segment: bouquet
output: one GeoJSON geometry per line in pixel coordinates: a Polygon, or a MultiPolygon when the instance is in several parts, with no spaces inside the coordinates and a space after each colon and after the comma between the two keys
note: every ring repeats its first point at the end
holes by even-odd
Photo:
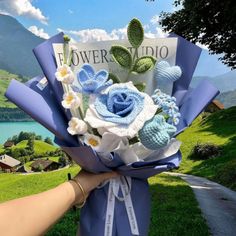
{"type": "Polygon", "coordinates": [[[147,235],[150,217],[150,197],[148,187],[147,178],[154,175],[171,169],[178,168],[181,160],[180,146],[181,142],[176,139],[177,135],[190,125],[191,123],[218,94],[218,90],[207,81],[203,81],[194,89],[189,88],[193,73],[200,55],[201,49],[195,45],[172,33],[169,37],[177,38],[177,46],[176,65],[172,66],[166,61],[151,55],[138,55],[144,39],[144,30],[139,20],[133,18],[128,25],[127,34],[130,47],[122,45],[112,45],[110,49],[111,60],[122,73],[115,73],[105,69],[96,70],[90,63],[83,63],[79,70],[75,72],[74,59],[76,48],[70,44],[69,37],[61,33],[49,39],[33,50],[43,71],[45,77],[39,76],[23,84],[13,79],[6,93],[7,98],[13,102],[26,112],[34,119],[50,130],[55,136],[55,142],[77,163],[86,170],[95,173],[106,172],[115,170],[120,173],[121,177],[105,182],[91,193],[85,205],[81,210],[80,235],[112,235],[147,235]],[[63,50],[62,65],[57,64],[53,47],[56,43],[63,44],[63,50]],[[151,80],[156,87],[149,86],[151,80]]]}

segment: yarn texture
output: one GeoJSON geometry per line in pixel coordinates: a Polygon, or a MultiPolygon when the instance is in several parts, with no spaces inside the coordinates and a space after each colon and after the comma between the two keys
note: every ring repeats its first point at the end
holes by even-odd
{"type": "Polygon", "coordinates": [[[180,67],[178,66],[170,66],[170,64],[166,61],[161,61],[157,63],[156,66],[154,70],[154,77],[157,81],[161,80],[165,80],[170,82],[174,82],[180,78],[182,74],[182,71],[180,67]]]}
{"type": "Polygon", "coordinates": [[[146,121],[143,127],[139,132],[139,137],[141,141],[142,144],[147,148],[152,150],[156,150],[166,145],[170,142],[171,138],[175,133],[177,129],[176,128],[176,127],[172,125],[167,123],[162,115],[155,115],[153,119],[146,121]]]}

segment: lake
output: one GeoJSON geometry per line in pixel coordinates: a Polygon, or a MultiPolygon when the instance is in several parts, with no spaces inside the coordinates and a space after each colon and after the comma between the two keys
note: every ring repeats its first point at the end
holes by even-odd
{"type": "Polygon", "coordinates": [[[18,134],[22,131],[29,132],[35,132],[37,135],[41,135],[44,139],[45,137],[49,137],[53,140],[54,139],[54,135],[41,125],[39,123],[35,122],[0,122],[0,144],[3,144],[8,138],[18,134]]]}

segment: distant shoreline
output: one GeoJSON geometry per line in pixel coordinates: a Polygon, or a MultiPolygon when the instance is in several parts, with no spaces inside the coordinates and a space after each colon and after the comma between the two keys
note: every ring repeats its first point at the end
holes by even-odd
{"type": "Polygon", "coordinates": [[[18,108],[14,108],[0,107],[0,122],[29,122],[34,120],[27,115],[27,114],[20,109],[18,108]]]}

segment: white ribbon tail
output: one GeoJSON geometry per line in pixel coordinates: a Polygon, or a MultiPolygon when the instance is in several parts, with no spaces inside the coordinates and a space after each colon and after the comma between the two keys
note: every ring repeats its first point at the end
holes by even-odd
{"type": "Polygon", "coordinates": [[[107,204],[106,216],[105,223],[105,229],[104,236],[112,236],[113,227],[114,215],[116,197],[118,201],[124,201],[125,206],[127,213],[131,231],[132,235],[139,235],[139,231],[136,216],[134,210],[132,201],[130,193],[131,189],[131,178],[122,176],[115,179],[111,179],[109,185],[107,204]],[[119,191],[120,187],[123,197],[118,196],[119,191]]]}

